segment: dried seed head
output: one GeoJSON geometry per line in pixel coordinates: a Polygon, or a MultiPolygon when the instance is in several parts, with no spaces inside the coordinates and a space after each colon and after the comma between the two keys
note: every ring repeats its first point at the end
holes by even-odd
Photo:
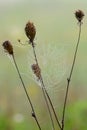
{"type": "Polygon", "coordinates": [[[34,64],[31,66],[34,73],[39,80],[41,76],[41,71],[38,65],[39,64],[34,64]]]}
{"type": "Polygon", "coordinates": [[[35,27],[33,23],[29,21],[26,25],[25,30],[26,35],[29,39],[32,44],[34,39],[35,38],[36,32],[36,31],[35,27]]]}
{"type": "Polygon", "coordinates": [[[79,10],[75,12],[75,16],[79,23],[80,22],[81,22],[84,16],[84,15],[83,11],[79,10]]]}
{"type": "Polygon", "coordinates": [[[11,55],[13,55],[13,48],[10,42],[11,41],[7,41],[3,42],[2,46],[4,47],[5,51],[11,55]]]}

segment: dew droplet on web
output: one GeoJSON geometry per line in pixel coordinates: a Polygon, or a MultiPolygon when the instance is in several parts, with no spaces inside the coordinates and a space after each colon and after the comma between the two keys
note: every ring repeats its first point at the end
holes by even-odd
{"type": "MultiPolygon", "coordinates": [[[[69,45],[67,44],[56,44],[50,43],[52,44],[48,43],[50,44],[36,44],[36,48],[35,46],[38,61],[39,65],[40,66],[42,75],[46,89],[51,97],[54,103],[56,99],[57,101],[57,96],[60,91],[64,91],[64,87],[66,86],[63,86],[63,82],[65,77],[66,77],[67,69],[68,71],[67,60],[67,49],[69,45]]],[[[37,80],[31,69],[31,65],[34,63],[35,63],[34,55],[33,54],[32,47],[30,47],[28,53],[27,57],[28,65],[28,71],[32,76],[32,77],[38,85],[39,86],[41,86],[40,82],[38,81],[37,80]]]]}

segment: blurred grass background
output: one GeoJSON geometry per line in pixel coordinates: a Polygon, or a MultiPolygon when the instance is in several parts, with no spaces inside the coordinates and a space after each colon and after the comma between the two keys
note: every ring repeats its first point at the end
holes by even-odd
{"type": "Polygon", "coordinates": [[[87,63],[86,59],[87,51],[87,35],[86,37],[87,31],[87,0],[66,0],[68,1],[62,0],[5,0],[0,0],[0,60],[1,58],[0,67],[0,130],[25,130],[29,129],[34,130],[38,130],[36,125],[31,116],[31,109],[28,103],[27,104],[27,99],[17,75],[12,60],[7,57],[3,50],[2,45],[3,41],[7,40],[11,41],[14,47],[14,51],[17,62],[20,70],[28,91],[30,95],[36,111],[39,120],[41,125],[44,130],[46,129],[51,130],[51,125],[49,119],[49,117],[40,87],[39,86],[31,72],[31,66],[34,62],[34,60],[31,47],[19,45],[16,39],[21,39],[24,44],[28,40],[24,32],[24,28],[28,20],[33,21],[36,27],[37,33],[35,40],[36,44],[36,49],[40,65],[42,69],[42,72],[47,89],[50,95],[56,110],[61,120],[62,109],[66,84],[66,80],[70,70],[73,55],[77,39],[78,33],[78,25],[77,21],[74,16],[74,12],[78,9],[84,10],[85,16],[83,21],[81,39],[77,57],[76,63],[73,74],[72,79],[70,86],[70,90],[68,98],[68,103],[66,113],[66,117],[65,130],[83,130],[81,129],[87,130],[87,84],[87,78],[86,74],[87,70],[87,63]]]}

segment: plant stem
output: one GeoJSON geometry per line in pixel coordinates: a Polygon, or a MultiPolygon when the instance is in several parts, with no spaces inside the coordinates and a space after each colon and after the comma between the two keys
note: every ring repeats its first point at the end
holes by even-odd
{"type": "Polygon", "coordinates": [[[42,90],[44,98],[46,102],[46,103],[49,113],[52,124],[53,130],[55,130],[54,124],[52,116],[48,102],[45,94],[44,88],[42,86],[42,90]]]}
{"type": "Polygon", "coordinates": [[[35,120],[39,129],[40,130],[41,130],[41,128],[36,115],[34,109],[33,105],[32,104],[31,100],[29,96],[24,83],[19,70],[15,59],[14,55],[12,55],[13,60],[17,71],[22,84],[25,92],[28,100],[30,104],[32,111],[32,116],[35,120]]]}
{"type": "MultiPolygon", "coordinates": [[[[54,122],[53,121],[52,116],[48,102],[47,97],[46,99],[46,95],[44,89],[43,84],[41,80],[41,76],[40,78],[40,81],[42,85],[42,90],[45,101],[49,112],[50,117],[52,124],[53,130],[55,130],[54,126],[54,122]]],[[[34,46],[34,44],[32,42],[33,52],[35,59],[37,65],[39,66],[36,54],[34,46]]]]}
{"type": "Polygon", "coordinates": [[[64,130],[64,127],[65,123],[64,125],[65,121],[65,113],[67,101],[69,89],[71,79],[74,67],[76,59],[78,49],[79,41],[80,43],[81,30],[81,24],[83,23],[79,22],[79,33],[77,42],[75,51],[73,60],[70,72],[69,78],[67,78],[67,85],[65,94],[64,103],[63,109],[62,122],[62,129],[60,130],[64,130]]]}
{"type": "Polygon", "coordinates": [[[59,127],[61,130],[61,126],[56,113],[53,105],[49,95],[46,89],[43,81],[42,77],[41,75],[41,79],[43,86],[44,90],[48,99],[52,109],[56,120],[59,127]]]}
{"type": "MultiPolygon", "coordinates": [[[[54,108],[54,107],[51,100],[50,97],[47,91],[43,81],[42,75],[40,76],[40,81],[42,85],[42,90],[44,95],[45,100],[47,100],[48,97],[49,103],[50,103],[52,109],[55,117],[55,118],[60,129],[61,129],[61,126],[59,121],[54,108]],[[44,94],[44,93],[46,93],[44,94]],[[45,95],[45,94],[47,94],[45,95]],[[47,96],[47,97],[46,97],[47,96]]],[[[32,47],[33,47],[33,54],[34,54],[35,59],[36,63],[39,67],[38,60],[37,60],[37,56],[36,56],[35,48],[34,48],[34,44],[32,43],[32,47]]],[[[51,112],[49,111],[50,117],[52,122],[53,122],[52,120],[51,112]]],[[[48,109],[49,110],[49,105],[47,105],[48,109]]],[[[46,101],[46,102],[48,102],[46,101]]],[[[40,68],[40,67],[39,68],[40,68]]],[[[48,104],[48,103],[47,103],[48,104]]],[[[53,124],[53,123],[52,123],[53,124]]]]}

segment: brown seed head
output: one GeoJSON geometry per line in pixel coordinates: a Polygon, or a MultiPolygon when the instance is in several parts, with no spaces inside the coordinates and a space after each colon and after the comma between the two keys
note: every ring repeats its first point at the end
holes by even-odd
{"type": "Polygon", "coordinates": [[[81,22],[84,16],[84,15],[83,11],[79,10],[75,12],[75,16],[78,21],[81,22]]]}
{"type": "Polygon", "coordinates": [[[13,48],[10,42],[11,41],[6,41],[4,42],[3,42],[2,46],[3,46],[7,53],[10,53],[8,54],[13,55],[13,48]]]}
{"type": "Polygon", "coordinates": [[[39,64],[34,64],[31,66],[34,73],[39,80],[41,76],[41,71],[38,65],[39,64]]]}
{"type": "Polygon", "coordinates": [[[35,38],[36,32],[36,31],[35,27],[33,23],[29,21],[26,25],[25,27],[25,31],[26,35],[29,39],[32,44],[34,39],[35,38]]]}

